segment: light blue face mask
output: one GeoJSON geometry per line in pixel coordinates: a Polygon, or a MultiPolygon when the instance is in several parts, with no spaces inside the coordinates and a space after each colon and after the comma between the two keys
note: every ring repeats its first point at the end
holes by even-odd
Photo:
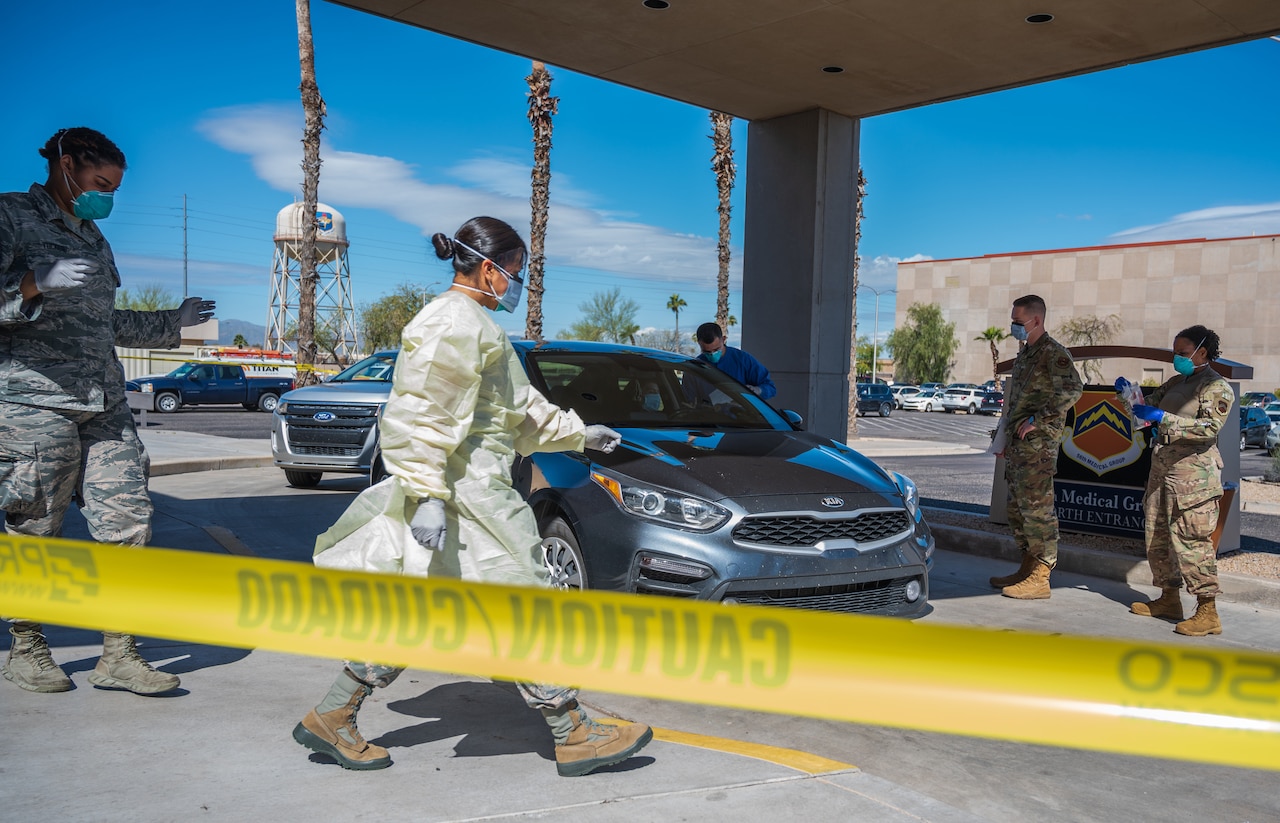
{"type": "MultiPolygon", "coordinates": [[[[1185,357],[1181,355],[1175,355],[1173,361],[1173,367],[1178,374],[1185,376],[1189,376],[1195,372],[1195,366],[1193,360],[1189,357],[1185,357]]],[[[1204,341],[1203,338],[1201,342],[1193,351],[1193,356],[1203,345],[1204,341]]]]}
{"type": "Polygon", "coordinates": [[[453,242],[476,255],[487,260],[507,278],[508,286],[505,292],[501,296],[494,292],[486,292],[467,286],[460,286],[494,298],[498,303],[494,311],[514,312],[519,305],[523,289],[523,282],[521,278],[506,271],[503,267],[470,246],[453,237],[453,242]]]}
{"type": "Polygon", "coordinates": [[[1020,323],[1013,323],[1011,326],[1011,336],[1019,342],[1025,342],[1028,338],[1028,333],[1024,325],[1020,323]]]}
{"type": "Polygon", "coordinates": [[[722,348],[712,352],[704,352],[705,359],[712,364],[717,364],[722,358],[724,351],[723,346],[722,348]]]}
{"type": "MultiPolygon", "coordinates": [[[[78,218],[84,220],[95,220],[104,219],[109,216],[113,208],[114,200],[114,192],[91,191],[82,189],[81,194],[74,198],[72,202],[73,214],[78,218]]],[[[71,179],[63,168],[64,179],[67,183],[69,193],[72,186],[79,188],[71,179]]],[[[62,139],[60,135],[58,143],[59,158],[63,156],[61,147],[62,139]]]]}

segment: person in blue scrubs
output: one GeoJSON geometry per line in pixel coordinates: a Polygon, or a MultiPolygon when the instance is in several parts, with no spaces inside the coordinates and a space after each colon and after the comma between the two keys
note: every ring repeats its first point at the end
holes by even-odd
{"type": "Polygon", "coordinates": [[[699,326],[696,333],[696,338],[701,349],[701,358],[714,365],[722,371],[745,385],[762,399],[768,400],[777,394],[777,390],[769,375],[768,370],[750,354],[737,348],[727,345],[721,327],[712,321],[699,326]]]}

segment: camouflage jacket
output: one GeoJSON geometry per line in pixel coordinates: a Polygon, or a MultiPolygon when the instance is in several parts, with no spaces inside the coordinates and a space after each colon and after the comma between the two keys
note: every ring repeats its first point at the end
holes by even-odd
{"type": "Polygon", "coordinates": [[[1083,385],[1069,351],[1045,333],[1036,343],[1026,346],[1018,355],[1014,364],[1004,405],[1005,428],[1012,439],[1022,423],[1032,418],[1036,428],[1053,442],[1061,442],[1064,435],[1066,413],[1081,396],[1083,385]]]}
{"type": "Polygon", "coordinates": [[[115,310],[115,292],[121,282],[109,244],[92,221],[83,221],[64,213],[40,184],[33,184],[30,191],[0,194],[0,400],[37,407],[78,411],[99,411],[124,399],[124,372],[115,354],[115,345],[170,349],[180,343],[178,310],[150,312],[115,310]],[[85,258],[98,263],[98,270],[77,290],[22,300],[20,281],[37,264],[65,258],[85,258]]]}
{"type": "Polygon", "coordinates": [[[1177,375],[1145,396],[1145,402],[1166,412],[1156,427],[1157,445],[1152,458],[1151,482],[1163,482],[1183,507],[1189,507],[1222,495],[1220,471],[1222,462],[1217,446],[1218,436],[1234,404],[1234,393],[1228,383],[1209,366],[1187,376],[1177,375]]]}

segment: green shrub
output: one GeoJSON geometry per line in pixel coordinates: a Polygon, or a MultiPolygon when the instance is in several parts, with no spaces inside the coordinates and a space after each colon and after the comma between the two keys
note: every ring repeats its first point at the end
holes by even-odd
{"type": "Polygon", "coordinates": [[[1273,457],[1269,466],[1264,470],[1263,479],[1269,482],[1280,482],[1280,450],[1278,450],[1273,457]]]}

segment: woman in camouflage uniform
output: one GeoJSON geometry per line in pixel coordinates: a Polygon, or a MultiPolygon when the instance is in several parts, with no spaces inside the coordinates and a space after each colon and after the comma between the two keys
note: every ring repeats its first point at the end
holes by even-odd
{"type": "MultiPolygon", "coordinates": [[[[110,139],[90,128],[61,129],[38,151],[48,164],[48,180],[25,191],[0,194],[0,505],[9,534],[57,537],[76,491],[92,537],[97,541],[141,546],[150,540],[152,507],[148,494],[144,454],[125,398],[124,375],[113,346],[172,348],[180,343],[180,327],[198,324],[213,315],[213,302],[190,297],[176,310],[148,312],[115,310],[115,293],[121,282],[110,247],[94,221],[108,216],[126,166],[124,155],[110,139]]],[[[2,672],[5,678],[32,692],[61,692],[73,688],[69,677],[53,662],[39,624],[11,617],[13,642],[2,672]]],[[[88,680],[96,685],[145,693],[169,692],[180,684],[176,676],[155,671],[138,653],[131,635],[104,633],[104,653],[88,680]]]]}
{"type": "MultiPolygon", "coordinates": [[[[1216,549],[1211,538],[1218,523],[1222,460],[1217,447],[1218,435],[1233,406],[1234,394],[1228,383],[1208,366],[1219,357],[1219,335],[1199,324],[1178,332],[1173,343],[1175,376],[1145,397],[1146,405],[1134,405],[1134,415],[1153,424],[1156,443],[1144,500],[1147,554],[1155,585],[1163,589],[1159,599],[1132,604],[1131,611],[1136,614],[1179,621],[1174,632],[1192,636],[1223,633],[1214,601],[1220,591],[1217,578],[1216,549]],[[1198,598],[1195,616],[1185,620],[1179,591],[1185,581],[1188,592],[1198,598]]],[[[1119,379],[1117,390],[1126,388],[1119,379]]]]}

